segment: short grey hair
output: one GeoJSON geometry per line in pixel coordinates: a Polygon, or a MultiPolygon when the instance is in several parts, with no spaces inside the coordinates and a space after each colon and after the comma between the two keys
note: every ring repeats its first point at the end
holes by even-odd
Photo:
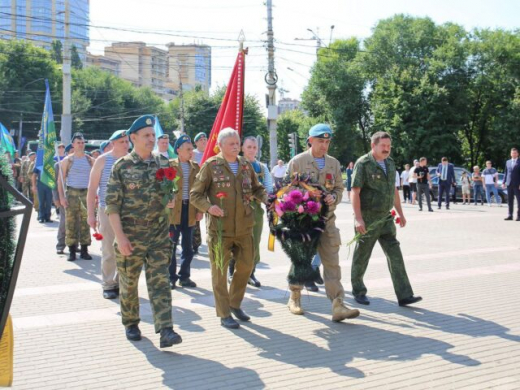
{"type": "Polygon", "coordinates": [[[235,137],[240,140],[240,137],[238,132],[232,128],[228,127],[228,128],[223,129],[219,132],[217,140],[217,143],[220,144],[226,139],[231,137],[235,137]]]}
{"type": "Polygon", "coordinates": [[[254,136],[248,136],[244,138],[242,144],[245,144],[246,141],[250,141],[253,142],[258,145],[258,141],[256,137],[254,136]]]}

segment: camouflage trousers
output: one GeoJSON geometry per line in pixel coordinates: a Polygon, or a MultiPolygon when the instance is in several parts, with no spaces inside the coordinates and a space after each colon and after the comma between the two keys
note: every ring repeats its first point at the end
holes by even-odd
{"type": "Polygon", "coordinates": [[[142,226],[131,226],[131,233],[122,221],[124,230],[134,249],[130,256],[124,256],[119,252],[116,241],[115,245],[116,259],[119,276],[120,302],[123,326],[137,325],[140,321],[139,310],[138,284],[141,271],[144,265],[147,286],[154,322],[155,332],[159,333],[161,329],[173,326],[172,315],[172,298],[170,289],[168,268],[172,253],[172,245],[167,231],[162,235],[155,230],[151,232],[150,227],[142,226]]]}
{"type": "Polygon", "coordinates": [[[87,189],[76,189],[69,187],[67,189],[67,196],[68,206],[66,210],[66,237],[65,242],[68,247],[78,245],[78,231],[79,233],[79,244],[87,246],[91,244],[90,228],[87,222],[87,204],[86,199],[87,193],[87,189]]]}
{"type": "MultiPolygon", "coordinates": [[[[399,300],[413,296],[413,291],[408,278],[399,242],[396,238],[396,227],[393,219],[389,219],[386,223],[366,234],[362,238],[355,246],[352,264],[351,272],[352,292],[354,296],[361,296],[366,295],[367,289],[363,280],[374,245],[378,240],[385,254],[395,293],[399,300]]],[[[367,227],[376,221],[382,218],[386,218],[388,214],[372,214],[363,213],[364,222],[367,227]]]]}
{"type": "Polygon", "coordinates": [[[200,226],[200,221],[197,221],[196,224],[193,229],[193,238],[192,240],[193,244],[193,248],[195,252],[198,248],[199,248],[202,243],[202,240],[200,226]]]}
{"type": "Polygon", "coordinates": [[[22,184],[22,192],[24,196],[28,199],[32,201],[32,194],[31,187],[30,183],[26,183],[26,181],[25,180],[22,184]]]}
{"type": "Polygon", "coordinates": [[[223,237],[222,241],[224,258],[224,267],[222,271],[216,267],[214,260],[214,255],[213,246],[217,238],[216,236],[208,235],[207,240],[212,277],[212,282],[217,316],[221,318],[225,318],[230,316],[230,307],[236,308],[240,308],[246,289],[248,281],[254,265],[253,258],[254,252],[252,235],[248,234],[240,237],[223,237]],[[227,284],[227,271],[232,254],[235,260],[235,270],[229,290],[227,284]]]}

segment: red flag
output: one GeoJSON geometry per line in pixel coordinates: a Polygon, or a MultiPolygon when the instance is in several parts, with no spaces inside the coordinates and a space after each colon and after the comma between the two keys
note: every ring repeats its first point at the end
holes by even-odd
{"type": "Polygon", "coordinates": [[[244,93],[245,60],[245,51],[239,51],[230,80],[227,86],[226,92],[211,131],[203,157],[201,161],[201,165],[209,158],[219,153],[219,149],[217,143],[217,138],[220,131],[225,128],[230,127],[236,130],[241,137],[242,132],[244,93]]]}

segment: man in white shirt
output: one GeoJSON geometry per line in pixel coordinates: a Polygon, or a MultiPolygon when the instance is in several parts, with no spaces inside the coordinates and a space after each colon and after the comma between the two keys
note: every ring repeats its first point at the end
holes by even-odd
{"type": "Polygon", "coordinates": [[[287,169],[282,160],[278,160],[278,162],[276,166],[272,169],[271,173],[273,177],[276,186],[278,187],[280,186],[282,181],[285,176],[286,172],[287,169]]]}
{"type": "Polygon", "coordinates": [[[405,203],[410,202],[411,204],[412,197],[411,199],[410,185],[409,181],[410,177],[410,166],[411,165],[407,164],[405,165],[405,169],[401,174],[401,182],[403,190],[403,195],[404,201],[405,203]]]}
{"type": "Polygon", "coordinates": [[[415,204],[417,193],[417,180],[414,176],[414,172],[416,167],[419,167],[419,162],[418,160],[414,160],[414,167],[411,168],[409,174],[410,191],[412,196],[412,202],[411,200],[412,205],[416,205],[415,204]]]}
{"type": "Polygon", "coordinates": [[[169,159],[170,158],[168,153],[169,143],[169,135],[167,134],[163,134],[158,137],[157,144],[157,154],[163,155],[165,157],[169,159]]]}

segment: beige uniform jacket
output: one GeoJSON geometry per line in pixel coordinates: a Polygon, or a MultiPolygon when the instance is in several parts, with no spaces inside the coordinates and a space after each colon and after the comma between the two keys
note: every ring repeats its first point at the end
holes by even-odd
{"type": "MultiPolygon", "coordinates": [[[[170,160],[170,165],[176,169],[179,180],[177,182],[178,191],[177,191],[175,199],[175,207],[170,210],[170,214],[169,221],[171,225],[180,225],[181,223],[182,202],[183,186],[183,173],[182,169],[181,164],[178,158],[170,160]]],[[[190,171],[189,180],[189,186],[188,193],[192,187],[198,173],[199,173],[200,169],[199,165],[194,161],[190,159],[189,163],[191,167],[190,171]]],[[[198,211],[195,207],[190,204],[189,210],[188,225],[191,227],[196,224],[196,214],[198,211]]]]}
{"type": "MultiPolygon", "coordinates": [[[[255,199],[265,202],[267,197],[265,189],[260,183],[250,163],[244,157],[238,157],[239,165],[237,175],[233,174],[229,165],[220,153],[206,161],[202,167],[191,189],[190,196],[191,204],[205,213],[214,204],[224,209],[224,215],[222,219],[223,231],[223,237],[236,237],[251,234],[254,223],[254,213],[250,203],[255,199]],[[221,200],[216,195],[223,192],[226,197],[221,200]]],[[[210,234],[216,235],[219,218],[209,215],[208,220],[208,230],[210,234]]]]}

